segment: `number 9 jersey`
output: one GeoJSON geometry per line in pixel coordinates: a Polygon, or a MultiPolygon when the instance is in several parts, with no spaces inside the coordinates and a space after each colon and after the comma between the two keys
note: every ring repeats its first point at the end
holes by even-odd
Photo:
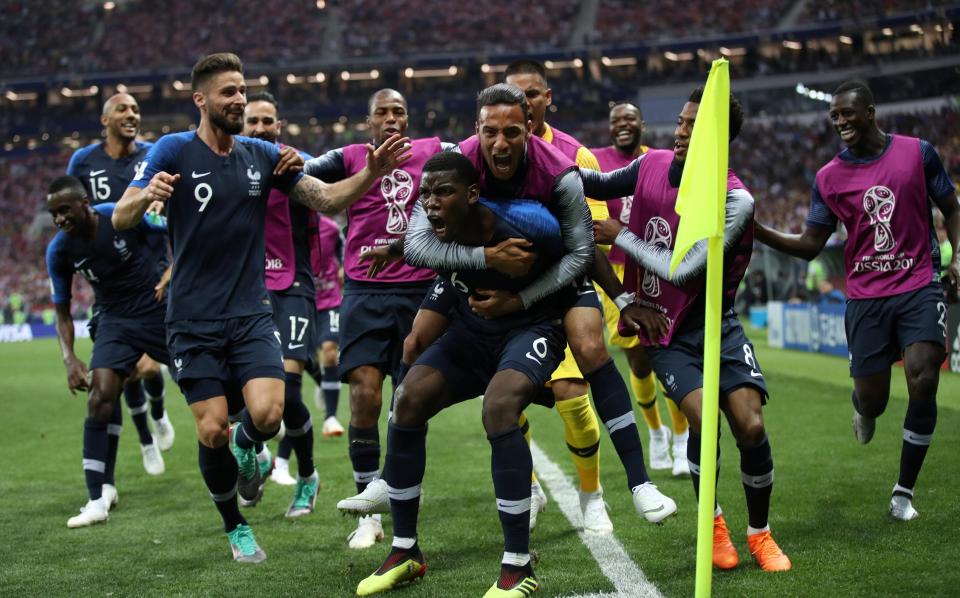
{"type": "Polygon", "coordinates": [[[162,136],[150,150],[130,186],[143,189],[158,172],[181,175],[165,208],[174,263],[166,322],[199,319],[225,319],[272,312],[265,284],[264,259],[264,229],[268,194],[273,187],[288,195],[303,175],[298,172],[289,172],[277,177],[272,173],[279,159],[279,146],[268,142],[234,135],[234,146],[228,156],[218,155],[192,131],[162,136]]]}

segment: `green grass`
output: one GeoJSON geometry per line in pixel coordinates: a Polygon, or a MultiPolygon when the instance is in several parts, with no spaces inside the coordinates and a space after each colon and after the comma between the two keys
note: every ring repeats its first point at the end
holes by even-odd
{"type": "MultiPolygon", "coordinates": [[[[290,522],[282,517],[292,491],[269,483],[263,503],[245,512],[269,558],[263,566],[241,566],[230,561],[228,545],[196,465],[196,443],[188,410],[173,384],[167,384],[169,413],[177,428],[177,443],[165,456],[168,471],[157,479],[144,474],[132,424],[126,416],[117,471],[120,504],[107,525],[69,531],[64,524],[86,500],[80,461],[85,398],[69,395],[54,341],[0,345],[0,371],[3,381],[3,474],[0,479],[0,595],[201,595],[205,596],[286,595],[350,596],[359,580],[380,565],[388,544],[361,552],[347,549],[345,539],[355,523],[336,512],[335,501],[354,492],[345,439],[317,439],[315,452],[323,486],[314,516],[290,522]]],[[[806,596],[957,595],[960,589],[958,528],[960,481],[960,377],[945,373],[941,380],[938,430],[918,486],[915,503],[923,517],[909,524],[893,523],[886,515],[887,498],[897,476],[905,392],[901,370],[894,369],[893,398],[870,446],[856,445],[850,430],[850,382],[843,359],[767,349],[760,331],[751,332],[773,396],[764,413],[777,467],[770,526],[795,565],[792,573],[771,575],[758,572],[745,549],[746,516],[735,445],[724,426],[719,496],[743,562],[738,569],[713,575],[716,596],[806,596]]],[[[420,535],[429,566],[426,580],[396,594],[405,598],[480,596],[494,580],[502,547],[489,472],[489,449],[479,419],[479,400],[447,410],[431,423],[420,535]]],[[[645,523],[634,513],[619,462],[605,433],[602,450],[602,476],[618,539],[650,579],[669,597],[693,594],[696,510],[690,481],[654,475],[661,489],[678,501],[680,515],[659,528],[645,523]]],[[[531,543],[542,557],[537,572],[543,584],[543,597],[613,590],[555,505],[542,516],[531,543]]],[[[535,441],[572,477],[558,416],[536,406],[529,411],[535,441]]],[[[345,420],[348,407],[344,396],[339,414],[345,420]]],[[[313,384],[306,384],[305,395],[312,398],[313,384]]]]}

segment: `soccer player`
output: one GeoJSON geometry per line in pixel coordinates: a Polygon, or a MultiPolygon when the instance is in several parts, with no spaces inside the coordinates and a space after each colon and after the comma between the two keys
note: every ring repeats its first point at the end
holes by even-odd
{"type": "Polygon", "coordinates": [[[939,243],[931,223],[930,201],[942,212],[954,257],[947,268],[944,286],[953,294],[960,288],[960,263],[957,251],[960,238],[960,214],[955,189],[933,145],[925,140],[886,133],[877,125],[873,92],[862,81],[847,81],[833,93],[829,115],[835,129],[846,148],[817,172],[806,225],[800,234],[786,234],[757,223],[757,239],[775,249],[808,260],[815,259],[841,221],[848,235],[844,251],[847,285],[846,331],[854,389],[852,396],[854,436],[863,445],[873,438],[876,419],[884,412],[889,400],[891,365],[902,357],[909,398],[903,430],[899,476],[889,503],[889,514],[897,520],[912,520],[919,516],[912,502],[914,488],[934,432],[937,415],[936,397],[940,367],[945,357],[946,307],[936,265],[939,261],[939,243]]]}
{"type": "Polygon", "coordinates": [[[379,148],[365,152],[366,167],[344,182],[332,186],[298,172],[303,159],[291,148],[236,135],[242,131],[246,94],[241,61],[235,54],[221,53],[203,57],[192,70],[193,101],[201,113],[197,131],[165,135],[149,150],[142,173],[133,180],[113,213],[113,224],[121,230],[135,225],[155,202],[166,204],[173,257],[173,270],[167,316],[168,343],[174,366],[173,373],[192,410],[199,439],[200,470],[223,521],[235,560],[242,562],[262,562],[266,557],[237,506],[238,466],[228,447],[228,387],[238,383],[246,406],[234,440],[249,445],[273,438],[279,427],[284,407],[284,374],[280,333],[273,324],[271,303],[265,286],[264,231],[268,191],[275,187],[314,210],[333,214],[356,199],[378,177],[405,159],[406,140],[395,135],[379,148]]]}
{"type": "Polygon", "coordinates": [[[164,319],[165,301],[158,299],[155,289],[161,273],[149,245],[149,236],[163,234],[163,224],[151,224],[149,219],[138,220],[130,230],[118,231],[111,225],[111,217],[115,204],[107,202],[91,207],[85,186],[74,176],[61,176],[51,183],[47,200],[48,209],[59,231],[48,246],[46,256],[56,313],[56,327],[71,391],[88,390],[88,414],[84,424],[83,465],[90,500],[78,514],[66,522],[70,529],[107,521],[109,509],[118,503],[114,474],[122,422],[119,399],[125,378],[132,374],[141,356],[145,354],[168,364],[164,319]],[[72,280],[75,272],[86,278],[93,288],[100,313],[100,320],[88,369],[74,352],[74,327],[70,309],[72,280]]]}
{"type": "MultiPolygon", "coordinates": [[[[301,203],[291,202],[288,196],[278,189],[271,189],[267,203],[265,231],[265,261],[266,283],[273,311],[273,322],[281,336],[284,374],[284,396],[283,421],[285,428],[284,442],[296,453],[298,470],[293,499],[286,513],[286,517],[298,517],[313,513],[320,480],[313,461],[314,438],[310,413],[303,401],[301,386],[305,364],[311,357],[315,332],[314,307],[315,289],[310,261],[310,238],[315,235],[315,213],[301,203]]],[[[268,91],[248,95],[244,116],[243,135],[276,144],[280,135],[282,123],[275,98],[268,91]]],[[[260,469],[260,485],[254,498],[259,499],[270,462],[269,452],[264,446],[260,452],[264,457],[258,461],[258,454],[235,439],[233,449],[243,478],[255,478],[254,469],[260,469]]]]}
{"type": "Polygon", "coordinates": [[[498,510],[506,544],[499,579],[486,593],[487,597],[529,596],[539,585],[534,575],[529,550],[530,477],[533,471],[530,450],[517,423],[520,413],[540,391],[563,356],[564,337],[561,322],[566,303],[576,302],[575,288],[570,286],[530,307],[490,321],[474,313],[471,306],[489,289],[508,288],[520,291],[564,253],[558,222],[540,202],[523,202],[521,218],[509,218],[506,203],[479,199],[479,174],[467,156],[446,151],[430,159],[423,167],[419,196],[432,227],[441,241],[456,241],[462,244],[492,247],[509,238],[527,238],[538,258],[525,276],[509,277],[490,269],[442,271],[438,282],[458,297],[448,331],[419,357],[398,389],[388,433],[385,473],[389,491],[394,531],[393,548],[381,567],[357,586],[358,596],[385,591],[423,576],[426,567],[416,534],[420,489],[426,462],[426,421],[447,406],[483,394],[483,423],[492,451],[491,467],[498,510]]]}
{"type": "MultiPolygon", "coordinates": [[[[645,328],[640,339],[669,398],[677,402],[691,426],[687,452],[695,493],[699,492],[703,351],[704,333],[703,324],[706,259],[706,241],[696,244],[671,276],[669,270],[679,218],[675,210],[678,189],[703,90],[693,90],[678,117],[673,150],[652,150],[611,174],[584,173],[585,189],[597,198],[613,198],[633,194],[634,199],[628,229],[614,219],[595,224],[598,242],[613,242],[629,256],[624,285],[628,291],[636,292],[639,304],[663,316],[657,326],[645,328]]],[[[764,571],[790,570],[791,564],[772,537],[768,523],[769,504],[773,486],[773,458],[765,430],[761,408],[769,394],[751,342],[747,339],[732,307],[737,287],[742,279],[752,252],[754,199],[732,171],[728,175],[724,245],[725,260],[720,382],[720,404],[738,445],[749,523],[747,535],[750,552],[764,571]]],[[[718,504],[715,509],[713,564],[722,569],[734,568],[740,561],[718,504]]],[[[743,124],[743,112],[738,101],[730,95],[730,141],[736,138],[743,124]]]]}
{"type": "MultiPolygon", "coordinates": [[[[124,92],[112,96],[104,103],[100,120],[106,131],[105,141],[91,144],[74,152],[69,161],[66,174],[76,177],[85,185],[91,205],[118,201],[140,167],[151,144],[137,140],[141,118],[139,106],[135,98],[124,92]]],[[[169,450],[173,445],[175,432],[164,407],[164,380],[159,366],[145,356],[138,365],[136,373],[129,377],[124,388],[124,395],[139,437],[145,470],[154,475],[164,472],[165,467],[159,450],[169,450]],[[147,397],[150,403],[149,410],[156,434],[156,444],[148,426],[147,413],[147,397]]],[[[164,268],[167,264],[167,241],[164,234],[155,234],[149,241],[158,261],[164,268]]],[[[96,337],[96,329],[99,319],[95,314],[90,323],[92,335],[96,337]]]]}
{"type": "MultiPolygon", "coordinates": [[[[618,331],[619,309],[608,294],[601,292],[604,314],[610,343],[621,348],[627,358],[630,370],[630,383],[649,430],[650,440],[650,465],[653,470],[672,469],[673,476],[690,475],[686,457],[686,447],[688,435],[688,425],[685,417],[673,401],[667,401],[673,427],[673,458],[670,454],[671,430],[663,425],[657,403],[656,382],[648,357],[636,336],[622,337],[618,331]]],[[[599,164],[601,172],[609,172],[624,167],[650,149],[642,143],[644,123],[640,109],[631,103],[622,102],[614,105],[609,112],[609,132],[612,145],[591,149],[599,164]]],[[[610,217],[624,225],[628,225],[633,196],[627,195],[607,202],[610,217]]],[[[607,256],[618,279],[623,281],[625,257],[622,249],[612,246],[607,256]]]]}
{"type": "MultiPolygon", "coordinates": [[[[417,200],[421,169],[426,160],[443,149],[439,138],[423,138],[412,141],[412,159],[388,173],[373,185],[361,199],[347,208],[347,233],[343,258],[344,280],[343,298],[340,308],[340,378],[349,385],[351,417],[348,429],[349,451],[358,496],[339,502],[338,509],[352,511],[357,502],[387,502],[386,486],[379,478],[381,449],[378,423],[381,411],[383,383],[387,374],[392,377],[394,388],[399,384],[402,343],[411,326],[420,302],[436,276],[432,270],[394,262],[375,279],[366,278],[366,266],[360,263],[360,256],[370,249],[390,244],[406,232],[411,212],[417,200]]],[[[333,150],[306,163],[305,172],[329,182],[341,180],[363,169],[365,156],[370,148],[379,147],[392,135],[405,133],[408,125],[407,100],[396,90],[382,88],[369,98],[367,119],[373,142],[356,144],[333,150]]],[[[369,548],[384,537],[380,514],[360,516],[357,527],[348,537],[349,547],[357,549],[369,548]]]]}
{"type": "MultiPolygon", "coordinates": [[[[532,306],[539,300],[576,281],[580,299],[591,294],[594,307],[585,307],[580,301],[564,315],[564,325],[569,345],[586,380],[593,389],[597,412],[604,423],[624,467],[637,511],[654,524],[675,513],[676,505],[652,484],[647,473],[628,391],[605,347],[600,310],[592,284],[582,276],[596,255],[588,210],[579,173],[574,162],[554,147],[533,134],[526,96],[518,87],[498,83],[482,91],[477,98],[477,134],[459,144],[459,150],[468,157],[480,173],[481,193],[493,200],[506,200],[526,197],[542,202],[559,218],[566,252],[560,260],[519,293],[500,289],[482,293],[485,298],[474,302],[473,309],[484,318],[498,318],[532,306]]],[[[510,275],[510,268],[518,268],[530,254],[523,249],[522,240],[508,240],[494,248],[465,247],[455,243],[440,243],[422,210],[416,210],[404,244],[404,259],[412,264],[450,270],[491,268],[510,275]]]]}
{"type": "MultiPolygon", "coordinates": [[[[584,529],[596,533],[612,533],[613,527],[607,513],[599,477],[599,425],[589,399],[589,388],[568,346],[562,362],[549,383],[556,401],[556,410],[563,420],[565,440],[580,481],[579,496],[584,529]]],[[[526,96],[533,125],[533,134],[550,144],[576,163],[579,168],[601,169],[591,152],[570,135],[547,124],[545,118],[547,109],[552,103],[552,90],[547,83],[545,67],[540,63],[532,60],[519,60],[508,65],[505,71],[505,83],[519,88],[526,96]]],[[[591,308],[601,309],[595,293],[585,294],[571,315],[585,323],[596,324],[591,308]]],[[[545,507],[547,497],[535,479],[532,485],[531,527],[536,526],[539,511],[545,507]]],[[[586,198],[593,219],[606,219],[608,215],[606,203],[586,198]]]]}

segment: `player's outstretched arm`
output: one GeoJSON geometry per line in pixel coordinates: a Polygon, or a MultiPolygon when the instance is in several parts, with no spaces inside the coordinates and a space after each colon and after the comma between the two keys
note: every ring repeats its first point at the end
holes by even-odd
{"type": "Polygon", "coordinates": [[[829,229],[813,226],[805,226],[801,233],[795,234],[781,232],[757,222],[755,226],[756,239],[760,242],[783,253],[809,261],[814,259],[822,250],[833,232],[829,229]]]}
{"type": "Polygon", "coordinates": [[[77,390],[86,391],[88,387],[86,365],[74,353],[74,342],[75,338],[74,325],[69,303],[59,303],[55,305],[56,321],[56,329],[67,376],[68,386],[72,394],[76,394],[77,390]]]}
{"type": "Polygon", "coordinates": [[[641,161],[645,157],[642,155],[626,166],[607,173],[599,172],[599,170],[584,169],[580,171],[583,182],[584,193],[589,197],[597,200],[606,201],[616,199],[634,194],[641,161]]]}
{"type": "MultiPolygon", "coordinates": [[[[625,227],[616,237],[615,244],[622,249],[639,265],[653,274],[678,286],[685,284],[705,272],[707,264],[707,242],[704,240],[697,243],[690,249],[672,275],[670,273],[670,264],[673,257],[673,250],[642,240],[625,227]]],[[[750,193],[743,189],[733,189],[727,195],[723,248],[725,253],[739,243],[747,228],[753,224],[754,201],[750,193]]]]}
{"type": "Polygon", "coordinates": [[[329,184],[310,176],[303,176],[291,192],[290,197],[312,209],[328,215],[337,213],[345,209],[361,198],[377,179],[389,173],[396,167],[410,159],[410,139],[395,133],[375,149],[371,146],[368,150],[367,163],[365,167],[354,175],[342,181],[329,184]]]}
{"type": "Polygon", "coordinates": [[[142,188],[134,186],[128,187],[114,209],[111,219],[112,224],[116,230],[125,230],[135,227],[141,222],[146,211],[155,202],[165,203],[171,197],[175,185],[180,179],[180,174],[172,175],[162,171],[156,173],[150,180],[149,184],[142,188]]]}

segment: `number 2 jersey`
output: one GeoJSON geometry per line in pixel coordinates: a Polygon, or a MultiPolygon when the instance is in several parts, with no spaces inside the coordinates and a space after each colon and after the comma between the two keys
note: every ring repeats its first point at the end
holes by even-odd
{"type": "Polygon", "coordinates": [[[166,205],[169,233],[174,262],[166,322],[182,320],[218,320],[272,312],[265,284],[264,256],[265,252],[264,229],[269,190],[275,188],[288,195],[303,175],[289,172],[279,177],[273,175],[273,170],[279,159],[280,149],[275,143],[234,135],[234,146],[227,156],[218,155],[192,131],[162,136],[146,155],[144,166],[129,186],[145,188],[156,173],[181,174],[166,205]]]}

